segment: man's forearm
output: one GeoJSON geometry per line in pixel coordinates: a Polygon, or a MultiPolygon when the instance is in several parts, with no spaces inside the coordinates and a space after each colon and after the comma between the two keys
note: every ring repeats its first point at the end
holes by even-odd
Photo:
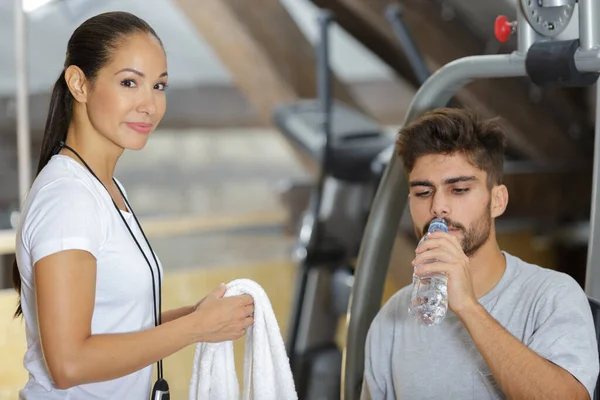
{"type": "Polygon", "coordinates": [[[584,386],[580,383],[567,371],[540,356],[523,344],[499,324],[481,305],[477,305],[461,312],[459,316],[463,324],[469,332],[476,346],[492,373],[496,381],[506,396],[511,399],[590,399],[584,386]]]}

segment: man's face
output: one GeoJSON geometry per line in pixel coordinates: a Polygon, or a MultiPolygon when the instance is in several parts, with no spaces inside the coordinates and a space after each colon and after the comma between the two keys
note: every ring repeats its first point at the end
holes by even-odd
{"type": "Polygon", "coordinates": [[[419,239],[425,234],[432,219],[436,217],[444,218],[448,224],[450,234],[456,236],[459,240],[466,255],[470,257],[488,240],[492,226],[492,194],[486,183],[487,173],[471,165],[465,155],[457,153],[452,155],[428,155],[418,158],[411,172],[408,177],[410,190],[409,199],[410,210],[416,235],[419,239]]]}

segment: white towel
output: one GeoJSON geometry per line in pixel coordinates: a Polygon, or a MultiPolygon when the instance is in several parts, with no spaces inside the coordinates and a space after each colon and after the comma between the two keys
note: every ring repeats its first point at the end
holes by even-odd
{"type": "MultiPolygon", "coordinates": [[[[279,328],[269,298],[260,285],[250,279],[238,279],[227,284],[225,297],[248,294],[254,298],[254,324],[246,330],[244,369],[244,388],[241,400],[298,400],[289,362],[279,328]]],[[[192,377],[190,384],[189,400],[240,400],[238,379],[236,375],[232,341],[217,343],[198,343],[195,352],[192,377]]]]}

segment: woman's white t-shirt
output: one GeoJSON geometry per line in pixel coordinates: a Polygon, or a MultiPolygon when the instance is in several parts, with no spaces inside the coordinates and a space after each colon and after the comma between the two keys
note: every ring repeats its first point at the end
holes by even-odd
{"type": "MultiPolygon", "coordinates": [[[[43,357],[38,329],[33,266],[41,258],[63,250],[76,249],[88,251],[96,258],[97,266],[95,302],[91,324],[91,334],[112,334],[140,331],[154,327],[152,278],[149,267],[118,213],[107,191],[89,172],[84,166],[67,156],[54,155],[35,180],[24,205],[16,242],[16,255],[22,280],[21,300],[26,329],[27,349],[23,363],[29,374],[29,380],[19,397],[26,400],[53,399],[85,400],[90,399],[149,399],[152,382],[152,365],[126,376],[114,380],[80,385],[63,391],[55,387],[43,357]]],[[[154,259],[131,213],[121,212],[152,265],[158,297],[158,278],[154,259]]],[[[162,267],[158,267],[162,278],[162,267]]]]}

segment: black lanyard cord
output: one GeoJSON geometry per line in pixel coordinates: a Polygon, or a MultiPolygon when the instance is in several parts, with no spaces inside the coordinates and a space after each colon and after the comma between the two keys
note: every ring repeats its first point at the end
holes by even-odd
{"type": "MultiPolygon", "coordinates": [[[[159,294],[158,297],[158,311],[157,308],[156,289],[154,271],[150,262],[120,210],[106,187],[89,166],[77,152],[62,141],[58,144],[58,152],[61,148],[65,148],[72,152],[85,166],[88,170],[100,183],[107,191],[118,213],[128,230],[131,236],[142,254],[148,265],[151,273],[152,278],[154,321],[155,327],[162,323],[161,310],[162,306],[161,293],[161,278],[159,265],[153,250],[134,212],[127,199],[124,195],[118,183],[112,178],[127,206],[133,216],[138,227],[143,236],[155,263],[157,269],[158,287],[159,294]]],[[[163,380],[163,372],[162,359],[157,362],[157,375],[159,380],[163,380]]]]}

